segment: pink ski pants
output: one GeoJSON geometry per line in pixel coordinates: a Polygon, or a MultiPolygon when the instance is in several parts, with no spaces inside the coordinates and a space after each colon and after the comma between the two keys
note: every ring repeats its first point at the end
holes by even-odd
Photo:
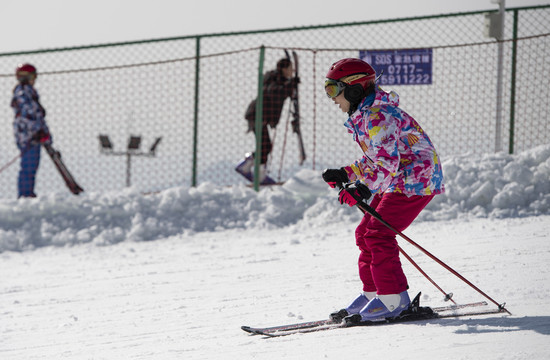
{"type": "MultiPolygon", "coordinates": [[[[378,295],[397,294],[408,289],[407,280],[403,272],[399,256],[399,251],[395,233],[367,212],[355,231],[357,245],[361,251],[358,262],[360,279],[363,283],[363,291],[376,291],[378,295]]],[[[432,199],[434,195],[424,196],[415,195],[410,197],[399,193],[386,193],[382,195],[376,195],[370,204],[382,218],[395,229],[401,232],[407,228],[432,199]]]]}

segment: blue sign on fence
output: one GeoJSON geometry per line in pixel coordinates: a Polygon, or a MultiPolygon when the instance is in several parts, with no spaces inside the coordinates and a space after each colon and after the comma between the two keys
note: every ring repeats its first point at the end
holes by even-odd
{"type": "Polygon", "coordinates": [[[432,84],[432,48],[424,49],[381,50],[364,50],[359,52],[359,57],[370,64],[375,70],[378,75],[382,73],[378,83],[382,85],[417,85],[432,84]]]}

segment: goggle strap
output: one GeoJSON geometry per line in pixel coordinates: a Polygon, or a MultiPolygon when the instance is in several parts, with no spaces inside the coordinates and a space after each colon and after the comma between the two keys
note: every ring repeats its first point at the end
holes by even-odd
{"type": "Polygon", "coordinates": [[[377,83],[380,78],[382,75],[384,71],[382,69],[380,73],[377,77],[376,76],[374,83],[377,83]]]}

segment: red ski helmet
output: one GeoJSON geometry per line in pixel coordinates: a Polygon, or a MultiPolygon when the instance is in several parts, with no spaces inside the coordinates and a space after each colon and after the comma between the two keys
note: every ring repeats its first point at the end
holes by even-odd
{"type": "Polygon", "coordinates": [[[340,80],[351,75],[360,74],[366,74],[366,77],[362,77],[359,79],[353,79],[350,81],[346,81],[347,84],[352,85],[359,83],[365,88],[367,87],[370,82],[374,81],[376,77],[376,72],[369,63],[357,58],[346,58],[333,63],[327,74],[326,78],[334,80],[340,80]]]}
{"type": "Polygon", "coordinates": [[[36,68],[32,65],[28,63],[24,63],[17,66],[16,71],[16,77],[18,81],[20,81],[26,79],[30,79],[31,77],[36,78],[36,74],[37,72],[36,68]]]}
{"type": "Polygon", "coordinates": [[[360,59],[354,58],[346,58],[333,63],[326,76],[325,90],[330,98],[339,95],[343,90],[345,98],[353,104],[358,102],[367,95],[367,89],[375,81],[376,73],[370,64],[360,59]]]}

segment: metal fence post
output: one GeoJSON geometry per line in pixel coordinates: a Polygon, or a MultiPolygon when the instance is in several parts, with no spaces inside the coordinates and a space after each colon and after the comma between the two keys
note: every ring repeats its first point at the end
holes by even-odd
{"type": "Polygon", "coordinates": [[[199,85],[200,63],[200,36],[196,36],[196,49],[195,72],[195,86],[194,97],[195,95],[194,104],[194,117],[193,134],[192,175],[192,181],[191,186],[195,187],[197,183],[197,162],[198,140],[198,123],[199,101],[199,85]]]}
{"type": "Polygon", "coordinates": [[[496,118],[495,141],[495,152],[498,152],[502,150],[502,126],[503,80],[503,54],[504,46],[503,42],[504,34],[505,6],[505,0],[498,0],[499,6],[500,28],[497,35],[498,50],[497,71],[497,97],[496,118]]]}
{"type": "Polygon", "coordinates": [[[517,51],[518,20],[518,10],[515,8],[513,18],[513,32],[512,55],[511,83],[510,104],[510,119],[509,142],[509,154],[514,154],[514,137],[515,115],[515,104],[516,82],[517,51]]]}

